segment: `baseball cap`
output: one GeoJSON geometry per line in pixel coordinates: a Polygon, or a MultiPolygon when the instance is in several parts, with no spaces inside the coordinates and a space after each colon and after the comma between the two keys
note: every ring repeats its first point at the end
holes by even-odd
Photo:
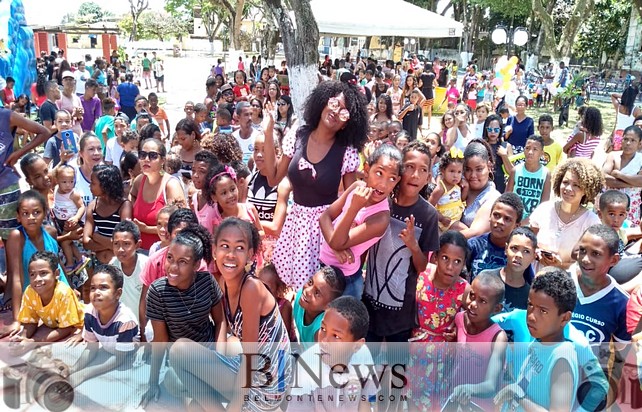
{"type": "Polygon", "coordinates": [[[62,77],[63,79],[68,77],[75,78],[74,74],[70,71],[64,71],[62,75],[62,77]]]}

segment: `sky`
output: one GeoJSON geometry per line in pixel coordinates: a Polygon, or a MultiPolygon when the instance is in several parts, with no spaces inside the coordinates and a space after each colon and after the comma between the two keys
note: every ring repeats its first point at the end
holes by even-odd
{"type": "MultiPolygon", "coordinates": [[[[76,13],[80,5],[84,1],[72,0],[59,0],[53,3],[51,0],[23,0],[27,22],[28,25],[58,25],[66,14],[71,12],[76,13]]],[[[104,9],[108,10],[117,15],[129,12],[129,0],[92,0],[104,9]]],[[[163,9],[165,0],[149,0],[150,9],[155,10],[159,10],[163,9]]]]}

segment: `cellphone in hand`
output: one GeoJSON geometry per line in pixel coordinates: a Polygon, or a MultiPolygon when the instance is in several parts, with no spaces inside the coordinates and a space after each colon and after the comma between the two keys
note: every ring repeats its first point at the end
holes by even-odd
{"type": "Polygon", "coordinates": [[[64,149],[68,151],[71,151],[75,153],[78,153],[78,148],[77,148],[73,132],[72,130],[65,130],[60,132],[61,138],[63,142],[64,149]]]}

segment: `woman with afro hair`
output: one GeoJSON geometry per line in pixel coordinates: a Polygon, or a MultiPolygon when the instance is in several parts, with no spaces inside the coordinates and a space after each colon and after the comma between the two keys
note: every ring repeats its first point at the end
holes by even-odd
{"type": "MultiPolygon", "coordinates": [[[[319,266],[320,235],[319,217],[337,199],[340,186],[346,188],[356,181],[356,174],[359,164],[359,154],[367,139],[368,122],[366,99],[356,86],[336,81],[327,81],[319,84],[312,92],[305,103],[303,118],[305,125],[298,127],[294,125],[283,141],[282,156],[277,159],[272,126],[274,121],[271,111],[267,109],[268,122],[265,132],[264,171],[270,186],[276,186],[287,175],[292,187],[294,201],[274,250],[273,262],[281,279],[294,290],[300,289],[316,271],[319,266]]],[[[347,260],[355,259],[349,250],[334,251],[347,260]]]]}
{"type": "Polygon", "coordinates": [[[586,229],[592,225],[601,223],[599,217],[593,212],[587,209],[587,204],[595,202],[595,198],[604,186],[605,180],[602,172],[591,160],[583,158],[574,158],[566,161],[556,168],[552,182],[552,187],[556,198],[542,203],[531,213],[530,220],[531,229],[535,232],[541,252],[539,258],[539,268],[551,266],[567,269],[573,261],[572,255],[573,249],[586,229]]]}

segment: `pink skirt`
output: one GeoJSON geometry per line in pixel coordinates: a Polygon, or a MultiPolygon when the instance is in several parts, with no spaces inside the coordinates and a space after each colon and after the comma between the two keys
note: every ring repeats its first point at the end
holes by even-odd
{"type": "Polygon", "coordinates": [[[279,276],[286,285],[296,291],[302,288],[308,280],[320,267],[319,259],[321,236],[319,221],[320,215],[330,206],[306,207],[294,203],[288,213],[282,230],[273,252],[272,261],[276,268],[279,276]]]}

